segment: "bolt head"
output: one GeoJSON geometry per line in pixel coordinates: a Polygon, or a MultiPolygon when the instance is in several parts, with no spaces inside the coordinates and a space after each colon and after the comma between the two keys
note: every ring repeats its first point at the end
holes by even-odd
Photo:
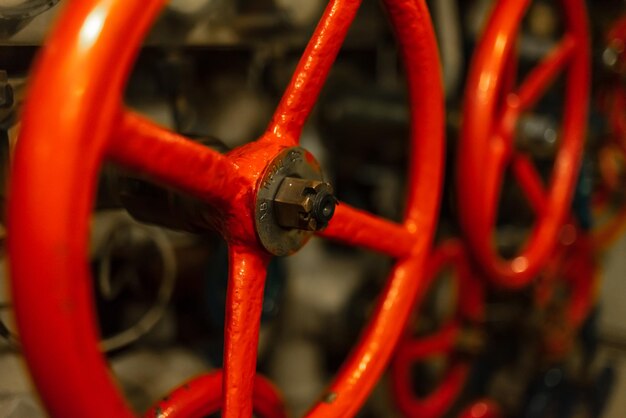
{"type": "Polygon", "coordinates": [[[328,224],[334,213],[336,201],[332,193],[332,186],[326,182],[288,177],[283,180],[274,199],[274,211],[277,223],[282,227],[313,231],[321,230],[328,224]]]}

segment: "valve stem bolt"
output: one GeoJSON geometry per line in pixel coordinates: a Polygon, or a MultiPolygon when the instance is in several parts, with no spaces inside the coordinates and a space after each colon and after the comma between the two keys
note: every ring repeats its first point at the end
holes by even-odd
{"type": "Polygon", "coordinates": [[[334,214],[337,201],[333,194],[333,187],[328,183],[316,180],[309,180],[292,177],[286,177],[280,185],[273,200],[276,220],[280,227],[313,231],[318,231],[326,227],[334,214]]]}

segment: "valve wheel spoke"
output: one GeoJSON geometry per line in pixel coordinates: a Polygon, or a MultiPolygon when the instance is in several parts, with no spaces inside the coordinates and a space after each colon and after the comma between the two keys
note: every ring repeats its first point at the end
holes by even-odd
{"type": "Polygon", "coordinates": [[[542,216],[545,212],[547,205],[547,198],[543,182],[536,168],[528,156],[520,153],[515,153],[511,163],[512,171],[529,203],[534,212],[538,216],[542,216]]]}
{"type": "Polygon", "coordinates": [[[267,129],[267,133],[274,136],[280,141],[290,145],[298,144],[301,131],[316,102],[325,81],[345,38],[347,32],[361,3],[361,0],[331,0],[328,5],[312,37],[307,46],[291,80],[277,108],[267,129]]]}
{"type": "Polygon", "coordinates": [[[110,159],[123,166],[141,173],[146,173],[156,180],[191,194],[210,203],[223,206],[233,194],[240,180],[235,166],[226,156],[158,125],[144,117],[131,111],[123,111],[108,143],[107,154],[110,159]]]}
{"type": "Polygon", "coordinates": [[[230,244],[229,249],[229,279],[227,292],[224,355],[223,397],[224,401],[223,418],[248,418],[252,416],[253,408],[254,378],[256,371],[256,364],[260,323],[263,301],[267,265],[269,261],[269,256],[240,246],[230,244]]]}
{"type": "Polygon", "coordinates": [[[517,60],[514,55],[515,47],[511,52],[511,57],[507,60],[505,65],[506,71],[503,82],[501,98],[502,102],[502,108],[499,125],[497,125],[494,137],[494,142],[504,142],[501,146],[509,151],[505,155],[510,155],[513,151],[516,126],[520,115],[534,106],[545,93],[547,89],[554,81],[557,76],[564,71],[574,54],[577,43],[571,35],[566,35],[556,47],[528,74],[519,87],[515,88],[515,76],[517,68],[517,60]],[[509,74],[509,71],[514,71],[514,74],[509,74]]]}
{"type": "Polygon", "coordinates": [[[412,359],[414,362],[418,360],[427,358],[434,355],[441,354],[447,354],[453,350],[459,333],[459,327],[454,321],[447,324],[433,334],[409,340],[402,343],[399,349],[400,355],[412,359]]]}
{"type": "Polygon", "coordinates": [[[577,47],[577,43],[574,37],[570,35],[566,35],[559,43],[527,76],[520,86],[515,94],[519,100],[506,102],[510,105],[515,102],[518,109],[519,114],[535,105],[555,79],[566,67],[569,63],[575,52],[577,47]]]}
{"type": "Polygon", "coordinates": [[[410,254],[415,244],[415,235],[411,233],[403,226],[342,203],[340,203],[336,208],[333,218],[326,229],[320,232],[320,236],[346,244],[360,247],[378,252],[397,258],[405,257],[410,254]]]}

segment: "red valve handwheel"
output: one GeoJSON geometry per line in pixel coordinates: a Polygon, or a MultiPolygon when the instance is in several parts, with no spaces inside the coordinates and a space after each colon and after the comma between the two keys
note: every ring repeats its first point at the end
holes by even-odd
{"type": "MultiPolygon", "coordinates": [[[[222,403],[222,382],[223,376],[221,371],[198,377],[186,383],[165,397],[145,413],[144,418],[164,417],[171,418],[202,418],[220,411],[222,403]]],[[[266,379],[257,376],[254,381],[253,408],[255,416],[262,418],[287,418],[283,401],[276,388],[266,379]]]]}
{"type": "Polygon", "coordinates": [[[587,121],[590,71],[590,48],[584,0],[562,0],[566,34],[549,55],[534,68],[519,85],[515,86],[516,71],[515,46],[520,25],[531,0],[503,0],[497,2],[475,54],[470,71],[463,110],[463,122],[458,152],[457,189],[460,222],[474,256],[494,283],[507,288],[518,288],[526,285],[543,267],[551,254],[561,227],[567,218],[581,160],[587,121]],[[559,147],[549,185],[544,185],[536,168],[529,157],[514,149],[516,126],[520,116],[534,106],[557,76],[562,71],[566,71],[566,89],[559,147]],[[506,259],[499,254],[494,241],[494,232],[499,198],[505,169],[509,164],[536,216],[536,223],[523,249],[514,258],[506,259]]]}
{"type": "MultiPolygon", "coordinates": [[[[88,227],[98,170],[105,158],[205,201],[211,208],[212,222],[229,243],[229,279],[225,328],[223,417],[252,417],[257,345],[266,269],[271,254],[263,247],[256,224],[269,220],[258,195],[273,183],[274,177],[297,162],[319,170],[312,155],[298,147],[300,134],[359,6],[359,0],[331,0],[265,133],[258,140],[222,155],[167,130],[124,108],[121,98],[125,83],[142,40],[164,1],[84,0],[68,4],[36,63],[14,159],[9,208],[9,250],[13,298],[25,359],[44,403],[51,416],[69,418],[134,416],[110,376],[106,361],[98,349],[98,330],[91,293],[92,281],[86,263],[88,227]]],[[[382,293],[377,308],[352,354],[309,415],[317,417],[345,417],[356,413],[385,368],[420,289],[424,262],[434,233],[442,180],[444,121],[442,84],[434,35],[425,0],[385,0],[386,10],[396,32],[407,75],[411,121],[409,185],[404,222],[396,224],[342,204],[322,236],[394,256],[398,260],[382,293]]]]}
{"type": "Polygon", "coordinates": [[[480,281],[474,275],[462,243],[455,240],[449,240],[436,249],[432,254],[426,268],[427,285],[432,283],[445,268],[453,268],[455,273],[457,297],[457,307],[452,317],[442,326],[440,330],[432,335],[416,337],[407,331],[399,343],[391,365],[391,374],[393,394],[397,406],[405,416],[425,418],[442,416],[450,409],[464,386],[470,367],[468,355],[456,356],[462,337],[464,325],[468,323],[479,324],[484,320],[484,296],[480,281]],[[438,387],[425,397],[418,396],[413,389],[412,366],[419,362],[425,361],[434,356],[445,356],[453,359],[438,387]]]}
{"type": "Polygon", "coordinates": [[[544,323],[543,349],[549,360],[559,360],[564,358],[572,349],[577,333],[592,309],[595,298],[597,279],[597,270],[595,262],[591,239],[580,230],[576,230],[571,226],[567,226],[571,231],[571,242],[567,242],[558,248],[556,253],[540,278],[535,289],[535,296],[538,308],[544,312],[546,316],[544,323]],[[559,290],[565,290],[564,294],[559,294],[559,290]]]}

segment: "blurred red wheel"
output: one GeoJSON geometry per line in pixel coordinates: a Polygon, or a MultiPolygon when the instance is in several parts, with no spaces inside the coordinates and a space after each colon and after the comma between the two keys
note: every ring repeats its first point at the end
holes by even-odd
{"type": "Polygon", "coordinates": [[[495,284],[508,288],[519,288],[528,284],[545,265],[553,250],[560,230],[567,218],[582,156],[587,120],[590,79],[590,46],[585,5],[582,0],[561,0],[566,33],[550,54],[541,61],[526,77],[519,86],[515,87],[515,43],[522,20],[531,0],[504,0],[497,2],[472,61],[463,108],[463,123],[458,151],[457,190],[460,222],[473,254],[483,269],[495,284]],[[520,116],[535,105],[559,73],[566,71],[566,82],[561,139],[549,185],[545,185],[530,158],[514,148],[516,126],[520,116]],[[536,222],[523,249],[511,259],[502,258],[496,247],[494,233],[501,186],[508,165],[535,213],[536,222]]]}
{"type": "Polygon", "coordinates": [[[399,343],[391,365],[392,388],[396,405],[405,416],[426,418],[443,416],[450,409],[462,390],[469,373],[471,356],[460,351],[474,350],[478,347],[460,347],[463,345],[476,344],[476,341],[463,341],[466,329],[476,332],[474,328],[483,322],[485,313],[484,298],[481,282],[475,276],[462,243],[455,240],[448,240],[433,252],[427,265],[427,285],[432,285],[438,275],[448,268],[454,269],[456,284],[456,305],[453,313],[435,334],[424,336],[413,336],[409,327],[399,343]],[[414,391],[413,368],[418,363],[427,361],[435,356],[442,356],[452,360],[438,386],[426,396],[420,396],[414,391]]]}

